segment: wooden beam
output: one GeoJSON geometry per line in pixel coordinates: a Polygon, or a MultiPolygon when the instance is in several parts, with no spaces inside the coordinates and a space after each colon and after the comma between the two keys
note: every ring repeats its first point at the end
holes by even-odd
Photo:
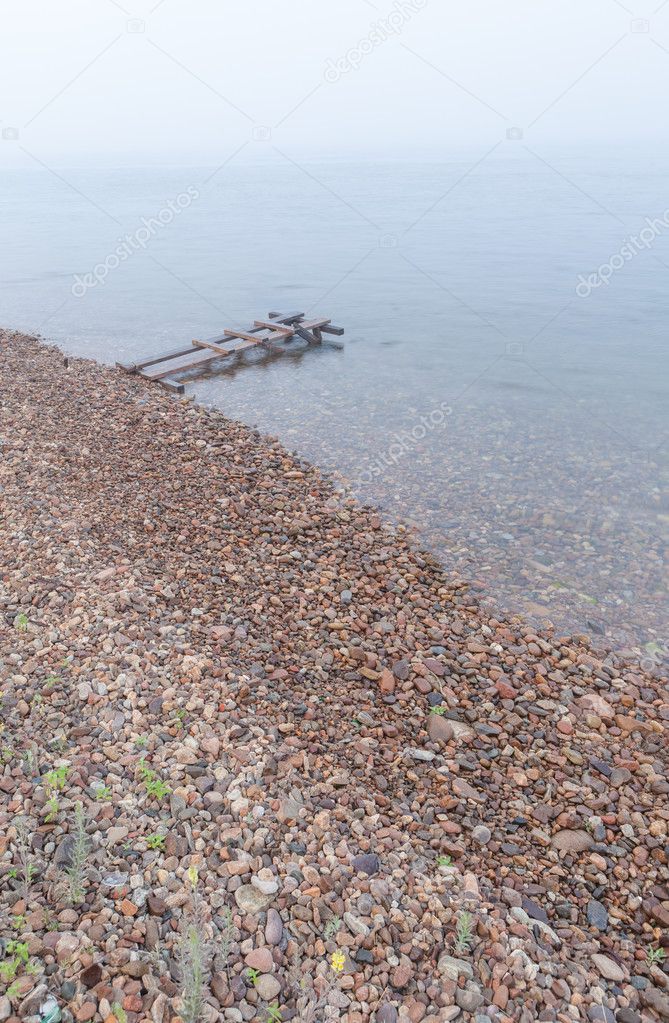
{"type": "Polygon", "coordinates": [[[261,340],[261,343],[265,344],[264,343],[273,341],[288,340],[294,336],[294,329],[291,329],[289,333],[286,333],[282,331],[275,331],[271,333],[266,337],[261,340]]]}
{"type": "Polygon", "coordinates": [[[247,348],[253,347],[262,342],[258,339],[248,339],[246,340],[241,340],[236,344],[231,345],[229,348],[223,348],[222,346],[207,340],[201,341],[196,339],[192,342],[194,346],[203,347],[218,353],[220,357],[225,357],[234,354],[247,348]]]}
{"type": "Polygon", "coordinates": [[[317,344],[317,341],[314,335],[307,330],[302,328],[301,324],[295,326],[295,333],[304,340],[306,340],[310,344],[317,344]]]}
{"type": "Polygon", "coordinates": [[[261,320],[254,320],[254,327],[269,329],[275,332],[277,332],[286,336],[292,336],[294,332],[293,327],[288,325],[281,325],[276,321],[269,320],[265,321],[261,320]]]}
{"type": "Polygon", "coordinates": [[[206,348],[200,347],[192,348],[189,354],[179,359],[171,360],[165,363],[161,363],[143,370],[141,375],[149,379],[158,380],[210,362],[221,356],[218,348],[215,353],[206,348]]]}
{"type": "Polygon", "coordinates": [[[126,363],[116,362],[117,367],[131,373],[137,372],[144,368],[160,362],[185,355],[190,352],[190,348],[179,348],[158,356],[153,356],[141,361],[132,363],[126,363]]]}
{"type": "Polygon", "coordinates": [[[300,327],[307,330],[311,330],[315,328],[321,328],[325,326],[330,323],[330,319],[315,319],[302,321],[299,324],[300,327]]]}
{"type": "Polygon", "coordinates": [[[159,380],[158,382],[165,388],[168,390],[178,394],[183,394],[185,390],[185,385],[181,383],[165,380],[159,380]]]}
{"type": "MultiPolygon", "coordinates": [[[[224,336],[232,338],[240,338],[258,343],[261,338],[255,337],[249,330],[248,332],[230,329],[225,329],[224,336]]],[[[255,332],[259,334],[259,331],[255,332]]]]}
{"type": "Polygon", "coordinates": [[[328,322],[321,327],[322,332],[338,336],[344,335],[345,331],[343,327],[337,327],[328,322]]]}
{"type": "Polygon", "coordinates": [[[269,318],[273,320],[277,320],[281,323],[290,323],[305,317],[305,312],[295,312],[286,314],[270,311],[269,314],[269,318]]]}

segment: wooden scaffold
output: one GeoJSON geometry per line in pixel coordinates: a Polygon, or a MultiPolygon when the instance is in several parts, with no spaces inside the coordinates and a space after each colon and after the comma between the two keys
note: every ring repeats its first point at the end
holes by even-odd
{"type": "Polygon", "coordinates": [[[263,348],[269,352],[283,354],[289,351],[289,345],[298,338],[310,345],[320,345],[326,341],[334,345],[322,335],[344,335],[344,329],[333,325],[329,319],[315,318],[307,319],[305,313],[299,312],[284,314],[270,312],[267,319],[255,320],[252,326],[244,330],[230,328],[224,330],[222,334],[202,340],[196,339],[188,346],[132,363],[116,363],[117,367],[127,372],[138,374],[146,379],[158,382],[164,387],[179,394],[184,393],[184,384],[172,378],[191,371],[206,367],[217,360],[231,358],[251,349],[263,348]]]}

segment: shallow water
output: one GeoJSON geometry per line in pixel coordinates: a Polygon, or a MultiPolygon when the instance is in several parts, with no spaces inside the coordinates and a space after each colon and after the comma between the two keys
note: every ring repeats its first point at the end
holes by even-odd
{"type": "Polygon", "coordinates": [[[520,146],[516,156],[436,164],[332,165],[228,165],[207,181],[213,168],[119,171],[0,172],[0,206],[5,242],[0,251],[0,323],[51,337],[71,352],[110,362],[155,352],[280,309],[326,315],[346,327],[345,351],[324,348],[213,373],[189,386],[199,399],[277,436],[305,456],[345,477],[353,492],[415,526],[447,566],[473,582],[483,598],[566,629],[603,635],[617,646],[654,644],[649,655],[657,659],[668,644],[664,563],[669,516],[666,449],[668,414],[665,348],[668,311],[669,227],[658,228],[651,241],[586,298],[576,294],[577,279],[610,262],[626,240],[668,209],[665,166],[629,166],[611,158],[550,159],[550,167],[520,146]],[[91,273],[128,233],[132,236],[190,186],[200,194],[116,268],[79,298],[72,294],[73,276],[91,273]]]}

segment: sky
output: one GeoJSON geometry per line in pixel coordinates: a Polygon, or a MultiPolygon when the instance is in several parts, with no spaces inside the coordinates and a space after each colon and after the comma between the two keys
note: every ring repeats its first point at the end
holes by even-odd
{"type": "Polygon", "coordinates": [[[518,139],[563,149],[596,145],[647,149],[665,145],[668,131],[665,107],[669,81],[669,0],[492,0],[289,0],[49,0],[4,0],[0,44],[0,167],[183,164],[219,164],[228,158],[265,159],[277,149],[297,158],[442,158],[457,152],[511,152],[518,139]]]}

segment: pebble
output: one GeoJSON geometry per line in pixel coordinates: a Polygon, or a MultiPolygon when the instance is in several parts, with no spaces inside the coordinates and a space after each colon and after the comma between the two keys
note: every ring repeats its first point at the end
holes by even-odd
{"type": "Polygon", "coordinates": [[[437,972],[444,977],[448,979],[457,981],[459,977],[463,977],[467,979],[472,979],[474,975],[472,965],[467,961],[444,954],[439,958],[437,966],[437,972]]]}
{"type": "Polygon", "coordinates": [[[252,885],[244,885],[234,891],[234,897],[238,906],[242,911],[251,915],[257,914],[263,912],[268,906],[273,896],[262,892],[252,885]]]}
{"type": "Polygon", "coordinates": [[[378,1009],[375,1015],[376,1023],[397,1023],[398,1015],[396,1007],[388,1002],[384,1002],[378,1009]]]}
{"type": "Polygon", "coordinates": [[[491,830],[484,825],[479,825],[472,829],[472,838],[478,845],[485,846],[490,842],[492,835],[491,830]]]}
{"type": "Polygon", "coordinates": [[[608,929],[608,913],[605,906],[601,902],[592,899],[588,902],[587,909],[587,918],[590,925],[604,932],[608,929]]]}
{"type": "Polygon", "coordinates": [[[469,984],[464,988],[456,988],[455,997],[458,1006],[465,1011],[471,1013],[475,1012],[485,1001],[484,997],[481,991],[473,985],[469,984]]]}
{"type": "Polygon", "coordinates": [[[375,854],[360,854],[352,858],[352,866],[354,871],[372,876],[378,873],[380,869],[380,864],[379,857],[375,854]]]}
{"type": "Polygon", "coordinates": [[[267,919],[265,927],[265,939],[269,945],[278,946],[281,941],[283,933],[283,924],[279,914],[275,909],[270,908],[267,913],[267,919]]]}
{"type": "Polygon", "coordinates": [[[622,983],[626,977],[626,972],[616,963],[608,957],[602,954],[595,954],[591,957],[594,965],[600,974],[608,980],[618,983],[622,983]]]}
{"type": "Polygon", "coordinates": [[[279,996],[281,989],[281,984],[273,975],[263,974],[256,979],[254,986],[259,997],[268,1003],[270,1003],[279,996]]]}

